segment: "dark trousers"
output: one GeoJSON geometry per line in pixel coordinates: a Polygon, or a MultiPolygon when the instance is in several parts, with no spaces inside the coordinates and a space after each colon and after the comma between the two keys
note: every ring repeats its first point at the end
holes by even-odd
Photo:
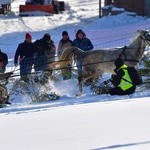
{"type": "Polygon", "coordinates": [[[6,66],[5,66],[1,68],[0,69],[0,73],[4,73],[6,70],[6,66]]]}
{"type": "Polygon", "coordinates": [[[20,63],[20,75],[22,76],[27,75],[31,73],[33,63],[33,59],[31,58],[26,58],[28,59],[23,59],[20,63]]]}
{"type": "Polygon", "coordinates": [[[119,87],[117,87],[110,89],[109,94],[112,95],[128,95],[134,93],[136,88],[134,85],[132,88],[131,86],[131,88],[124,91],[119,87]]]}
{"type": "Polygon", "coordinates": [[[82,67],[83,69],[82,64],[82,58],[77,58],[77,66],[78,74],[78,78],[82,77],[82,67]]]}
{"type": "Polygon", "coordinates": [[[39,56],[35,58],[34,59],[34,67],[35,71],[42,71],[46,70],[47,63],[47,59],[46,56],[39,56]]]}

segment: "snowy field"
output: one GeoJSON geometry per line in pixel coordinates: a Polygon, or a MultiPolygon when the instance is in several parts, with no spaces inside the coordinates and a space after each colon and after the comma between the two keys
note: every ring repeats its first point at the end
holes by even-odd
{"type": "MultiPolygon", "coordinates": [[[[129,96],[118,96],[100,95],[92,94],[88,87],[84,87],[83,96],[79,98],[74,97],[78,90],[77,80],[75,79],[64,81],[51,81],[49,86],[52,86],[52,90],[60,95],[60,99],[56,101],[36,103],[30,104],[31,100],[30,95],[14,95],[9,98],[12,103],[12,106],[0,109],[0,145],[1,149],[6,150],[68,150],[105,150],[110,149],[115,150],[150,150],[150,94],[149,90],[141,91],[137,91],[133,94],[129,96]]],[[[138,29],[146,29],[150,30],[150,19],[145,17],[139,16],[133,17],[126,12],[116,16],[110,16],[99,19],[98,0],[65,0],[66,6],[66,11],[61,14],[48,16],[18,17],[19,5],[24,3],[25,0],[15,0],[12,4],[12,12],[9,14],[4,16],[0,15],[0,48],[9,55],[9,63],[7,67],[7,71],[14,70],[13,62],[14,54],[19,43],[24,41],[24,36],[27,31],[32,34],[33,41],[42,38],[45,33],[50,33],[57,47],[63,30],[67,30],[72,40],[75,38],[75,34],[78,29],[82,29],[94,44],[94,49],[117,47],[128,45],[138,29]]],[[[9,89],[10,93],[12,85],[10,83],[9,89]]]]}

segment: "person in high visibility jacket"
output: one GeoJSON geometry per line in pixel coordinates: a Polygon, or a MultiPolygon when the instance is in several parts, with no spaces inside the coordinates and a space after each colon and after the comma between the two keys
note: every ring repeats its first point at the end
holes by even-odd
{"type": "Polygon", "coordinates": [[[116,67],[114,70],[114,72],[117,74],[113,74],[112,77],[111,83],[115,86],[114,88],[110,89],[109,94],[112,95],[127,95],[131,94],[135,92],[136,86],[134,85],[133,84],[127,69],[128,66],[124,64],[124,62],[121,58],[117,58],[114,63],[116,67]]]}

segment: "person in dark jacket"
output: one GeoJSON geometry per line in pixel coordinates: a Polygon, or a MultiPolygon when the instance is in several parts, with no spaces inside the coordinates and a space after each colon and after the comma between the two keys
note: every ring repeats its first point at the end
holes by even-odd
{"type": "Polygon", "coordinates": [[[1,51],[1,48],[0,50],[0,73],[4,73],[6,70],[6,66],[8,63],[8,58],[7,54],[1,51]]]}
{"type": "Polygon", "coordinates": [[[35,49],[34,58],[35,61],[34,62],[35,71],[43,71],[48,70],[48,65],[49,63],[54,61],[55,60],[55,56],[56,46],[54,44],[53,40],[51,38],[50,34],[46,33],[47,34],[44,34],[43,38],[39,39],[41,40],[37,40],[33,43],[34,45],[34,51],[35,49]]]}
{"type": "MultiPolygon", "coordinates": [[[[80,29],[79,29],[76,34],[76,38],[73,42],[73,45],[79,48],[84,51],[88,51],[93,49],[94,47],[91,41],[87,38],[86,39],[86,34],[80,29]]],[[[78,73],[78,77],[82,76],[82,58],[77,58],[77,63],[78,73]]]]}
{"type": "Polygon", "coordinates": [[[124,62],[121,58],[117,58],[115,61],[115,63],[116,67],[114,71],[117,74],[113,75],[112,74],[112,79],[110,80],[115,87],[111,89],[110,88],[109,94],[112,95],[127,95],[131,94],[135,92],[136,86],[133,85],[132,81],[128,72],[127,67],[124,63],[124,62]]]}
{"type": "MultiPolygon", "coordinates": [[[[58,46],[58,51],[57,49],[58,55],[59,56],[61,56],[62,52],[63,54],[64,49],[66,49],[68,47],[72,47],[73,45],[73,43],[70,39],[67,31],[63,31],[62,34],[62,38],[59,43],[58,46]]],[[[71,78],[71,64],[67,64],[66,68],[64,68],[61,70],[62,74],[64,80],[66,80],[71,78]]]]}
{"type": "Polygon", "coordinates": [[[25,36],[25,40],[24,42],[19,44],[16,51],[14,59],[14,63],[16,67],[17,66],[19,61],[20,67],[20,71],[21,79],[25,81],[27,79],[27,75],[31,73],[33,62],[33,57],[34,51],[32,43],[32,38],[30,34],[28,33],[26,33],[25,36]]]}

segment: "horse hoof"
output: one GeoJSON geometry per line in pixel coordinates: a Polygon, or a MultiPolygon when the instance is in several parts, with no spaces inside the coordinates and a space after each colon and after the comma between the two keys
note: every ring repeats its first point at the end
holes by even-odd
{"type": "Polygon", "coordinates": [[[76,94],[76,97],[78,97],[82,96],[82,93],[80,92],[76,94]]]}

